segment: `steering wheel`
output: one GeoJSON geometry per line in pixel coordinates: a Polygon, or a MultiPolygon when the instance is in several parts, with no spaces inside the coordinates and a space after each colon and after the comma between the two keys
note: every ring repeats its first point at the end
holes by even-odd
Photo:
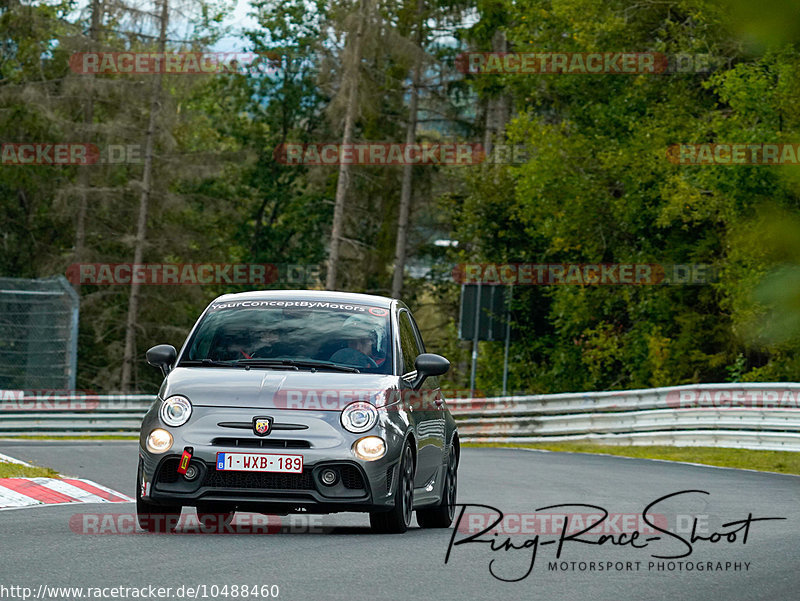
{"type": "Polygon", "coordinates": [[[370,357],[359,350],[347,347],[347,348],[340,349],[332,354],[329,360],[337,363],[341,363],[348,366],[359,367],[365,367],[362,363],[366,362],[366,367],[376,369],[380,366],[370,357]]]}

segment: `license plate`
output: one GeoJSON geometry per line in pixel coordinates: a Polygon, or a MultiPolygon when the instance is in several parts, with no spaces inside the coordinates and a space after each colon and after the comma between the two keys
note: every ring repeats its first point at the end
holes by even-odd
{"type": "Polygon", "coordinates": [[[217,453],[216,466],[217,471],[244,471],[267,472],[298,473],[303,473],[303,455],[264,454],[256,453],[235,453],[221,452],[217,453]]]}

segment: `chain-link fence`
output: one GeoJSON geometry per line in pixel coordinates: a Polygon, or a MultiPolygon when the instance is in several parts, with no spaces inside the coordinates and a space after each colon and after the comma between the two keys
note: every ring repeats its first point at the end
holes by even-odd
{"type": "Polygon", "coordinates": [[[74,389],[76,373],[79,299],[69,283],[63,276],[41,279],[0,278],[0,390],[17,390],[74,389]]]}

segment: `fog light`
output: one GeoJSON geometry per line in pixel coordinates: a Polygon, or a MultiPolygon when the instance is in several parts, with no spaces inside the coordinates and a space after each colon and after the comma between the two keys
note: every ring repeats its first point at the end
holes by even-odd
{"type": "Polygon", "coordinates": [[[149,451],[155,454],[160,454],[169,450],[173,443],[172,435],[167,431],[163,429],[157,428],[150,433],[146,442],[146,446],[149,451]]]}
{"type": "Polygon", "coordinates": [[[386,449],[385,443],[382,438],[375,436],[369,436],[358,440],[353,447],[354,454],[359,458],[366,461],[373,461],[379,459],[385,455],[386,449]]]}
{"type": "Polygon", "coordinates": [[[332,486],[337,480],[337,474],[334,470],[330,469],[324,469],[321,474],[321,481],[327,486],[332,486]]]}
{"type": "Polygon", "coordinates": [[[189,465],[184,475],[185,479],[190,481],[196,479],[199,474],[198,468],[194,465],[189,465]]]}

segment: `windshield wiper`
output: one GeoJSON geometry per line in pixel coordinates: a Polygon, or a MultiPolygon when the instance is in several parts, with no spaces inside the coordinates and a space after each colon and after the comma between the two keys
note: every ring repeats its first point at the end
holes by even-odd
{"type": "Polygon", "coordinates": [[[350,373],[360,373],[360,370],[354,367],[340,365],[332,362],[307,359],[288,359],[266,358],[260,359],[255,358],[251,359],[241,359],[236,361],[236,365],[253,366],[265,366],[270,367],[283,366],[296,369],[301,367],[319,369],[326,369],[350,373]]]}
{"type": "Polygon", "coordinates": [[[187,360],[181,361],[178,367],[190,366],[207,367],[239,367],[236,362],[220,361],[205,358],[201,360],[187,360]]]}

